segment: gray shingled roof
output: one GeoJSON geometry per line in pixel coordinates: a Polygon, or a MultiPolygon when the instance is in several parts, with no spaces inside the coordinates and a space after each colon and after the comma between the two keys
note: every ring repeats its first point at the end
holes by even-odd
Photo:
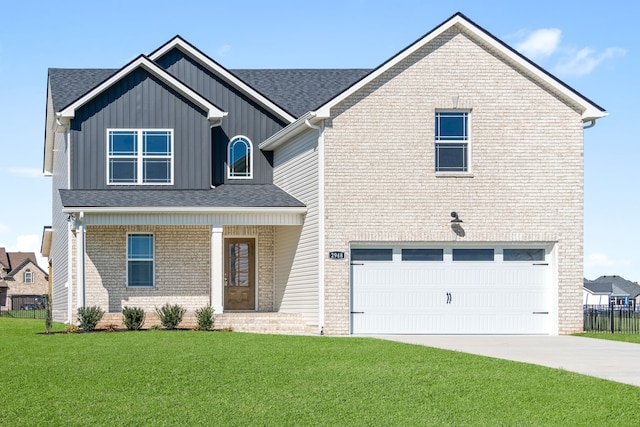
{"type": "Polygon", "coordinates": [[[614,287],[621,290],[632,298],[636,298],[640,293],[640,285],[625,279],[616,275],[611,276],[602,276],[594,280],[589,282],[589,287],[587,287],[587,283],[584,284],[587,289],[593,289],[590,287],[596,285],[599,286],[606,286],[608,285],[611,291],[615,291],[614,287]]]}
{"type": "Polygon", "coordinates": [[[49,68],[49,77],[54,110],[59,111],[110,77],[118,71],[117,69],[71,69],[49,68]]]}
{"type": "Polygon", "coordinates": [[[142,189],[73,190],[59,189],[63,207],[68,208],[111,208],[124,207],[143,208],[148,207],[153,208],[162,207],[166,208],[213,207],[306,207],[303,203],[291,196],[275,185],[271,184],[243,184],[239,185],[222,185],[213,189],[205,190],[142,189]]]}
{"type": "MultiPolygon", "coordinates": [[[[361,69],[270,69],[262,70],[229,70],[234,74],[278,105],[297,117],[301,116],[305,113],[314,109],[343,91],[366,75],[371,70],[361,69]]],[[[117,69],[70,69],[50,68],[49,74],[54,110],[59,111],[86,93],[118,71],[117,69]]]]}
{"type": "Polygon", "coordinates": [[[328,101],[368,74],[371,70],[365,69],[243,69],[241,70],[229,70],[234,74],[277,104],[284,108],[294,116],[299,117],[328,101]]]}

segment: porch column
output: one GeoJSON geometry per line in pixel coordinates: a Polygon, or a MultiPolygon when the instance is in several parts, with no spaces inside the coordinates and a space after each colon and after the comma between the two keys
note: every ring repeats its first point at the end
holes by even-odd
{"type": "Polygon", "coordinates": [[[75,224],[76,228],[76,278],[77,288],[76,286],[77,305],[76,309],[80,308],[85,306],[85,242],[85,236],[84,213],[81,212],[77,215],[75,224]]]}
{"type": "Polygon", "coordinates": [[[223,227],[212,227],[211,234],[211,305],[215,313],[223,313],[223,236],[223,227]]]}

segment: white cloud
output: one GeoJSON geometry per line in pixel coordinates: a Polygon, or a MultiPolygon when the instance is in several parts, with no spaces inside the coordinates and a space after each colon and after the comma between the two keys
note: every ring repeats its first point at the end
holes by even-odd
{"type": "Polygon", "coordinates": [[[40,178],[44,175],[41,169],[35,168],[26,168],[12,167],[7,169],[11,174],[16,175],[20,177],[36,178],[40,178]]]}
{"type": "Polygon", "coordinates": [[[217,50],[217,56],[219,57],[223,57],[227,55],[231,50],[231,46],[228,44],[224,44],[220,46],[219,46],[217,50]]]}
{"type": "Polygon", "coordinates": [[[599,65],[606,60],[626,55],[626,50],[618,47],[611,47],[600,53],[590,48],[583,48],[579,50],[575,50],[569,51],[560,59],[555,67],[555,72],[561,75],[582,76],[590,73],[599,65]]]}
{"type": "Polygon", "coordinates": [[[541,28],[533,31],[526,35],[526,39],[516,44],[516,49],[531,59],[539,59],[551,56],[558,48],[562,33],[561,29],[553,28],[541,28]]]}

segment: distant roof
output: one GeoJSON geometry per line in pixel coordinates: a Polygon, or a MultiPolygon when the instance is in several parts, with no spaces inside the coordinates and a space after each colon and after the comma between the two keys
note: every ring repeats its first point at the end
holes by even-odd
{"type": "MultiPolygon", "coordinates": [[[[241,70],[228,70],[279,105],[297,117],[312,110],[344,90],[369,73],[369,69],[245,69],[241,70]]],[[[50,84],[54,110],[58,111],[67,106],[116,73],[119,69],[73,69],[51,68],[49,72],[50,84]]]]}
{"type": "MultiPolygon", "coordinates": [[[[602,276],[592,281],[588,282],[589,286],[593,286],[594,284],[597,286],[603,286],[610,285],[612,292],[615,287],[627,294],[632,298],[636,298],[640,293],[640,284],[632,282],[621,277],[616,275],[612,276],[602,276]]],[[[587,281],[584,286],[588,289],[592,289],[589,287],[587,287],[587,281]]]]}
{"type": "Polygon", "coordinates": [[[213,189],[201,190],[188,190],[146,189],[118,190],[114,189],[100,190],[59,190],[63,206],[67,208],[120,208],[124,207],[137,208],[191,208],[209,208],[225,207],[238,208],[297,207],[305,207],[304,204],[273,184],[240,184],[238,185],[222,185],[213,189]]]}
{"type": "Polygon", "coordinates": [[[2,247],[0,249],[0,263],[7,273],[7,277],[11,276],[25,265],[30,262],[42,270],[37,263],[37,259],[34,252],[6,252],[6,248],[2,247]]]}
{"type": "Polygon", "coordinates": [[[637,298],[640,294],[640,285],[625,279],[619,276],[614,275],[612,276],[602,276],[592,281],[584,279],[584,288],[595,294],[608,294],[618,296],[628,296],[632,298],[637,298]]]}

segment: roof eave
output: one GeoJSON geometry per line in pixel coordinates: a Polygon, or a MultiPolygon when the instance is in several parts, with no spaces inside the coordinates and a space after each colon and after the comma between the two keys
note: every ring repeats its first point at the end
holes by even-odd
{"type": "Polygon", "coordinates": [[[66,207],[62,209],[62,213],[69,214],[80,212],[87,214],[97,213],[100,214],[134,214],[157,213],[251,213],[277,213],[304,214],[308,211],[306,207],[234,207],[227,206],[223,207],[154,207],[150,206],[138,207],[125,207],[66,207]]]}
{"type": "Polygon", "coordinates": [[[143,55],[141,55],[129,63],[112,76],[60,111],[55,114],[63,125],[67,125],[71,119],[75,117],[76,110],[109,88],[122,78],[137,68],[142,68],[156,77],[186,97],[207,112],[207,117],[210,122],[215,122],[220,120],[228,114],[221,110],[209,101],[177,79],[148,58],[143,55]]]}

